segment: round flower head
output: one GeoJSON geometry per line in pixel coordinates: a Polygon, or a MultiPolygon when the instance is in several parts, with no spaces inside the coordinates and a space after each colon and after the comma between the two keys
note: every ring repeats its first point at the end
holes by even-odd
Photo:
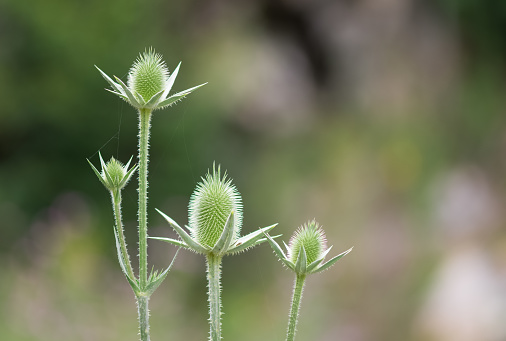
{"type": "Polygon", "coordinates": [[[226,173],[221,178],[220,171],[220,167],[216,170],[213,165],[213,172],[207,174],[197,186],[191,197],[189,205],[189,224],[192,237],[200,244],[212,248],[220,238],[228,218],[233,211],[234,215],[234,236],[232,240],[238,239],[242,223],[242,200],[240,195],[235,186],[231,183],[231,179],[227,179],[226,173]]]}
{"type": "Polygon", "coordinates": [[[110,186],[114,188],[119,188],[127,172],[127,171],[122,163],[113,157],[106,163],[106,168],[102,169],[101,175],[105,179],[110,178],[110,186]],[[106,170],[109,176],[108,178],[105,173],[106,170]]]}
{"type": "Polygon", "coordinates": [[[104,161],[99,151],[99,157],[102,168],[103,169],[99,172],[92,163],[88,160],[90,165],[97,176],[102,183],[108,190],[113,191],[121,190],[128,182],[132,176],[137,169],[137,165],[129,169],[132,158],[124,165],[113,157],[106,163],[104,161]]]}
{"type": "Polygon", "coordinates": [[[128,76],[128,86],[132,92],[141,95],[144,101],[148,101],[154,95],[165,89],[169,73],[168,69],[160,54],[155,53],[153,48],[139,56],[130,69],[128,76]]]}
{"type": "Polygon", "coordinates": [[[315,220],[313,220],[302,226],[297,230],[289,241],[288,250],[288,257],[291,262],[296,263],[299,253],[303,245],[305,250],[307,259],[307,264],[310,264],[321,257],[326,249],[326,240],[324,232],[315,220]]]}

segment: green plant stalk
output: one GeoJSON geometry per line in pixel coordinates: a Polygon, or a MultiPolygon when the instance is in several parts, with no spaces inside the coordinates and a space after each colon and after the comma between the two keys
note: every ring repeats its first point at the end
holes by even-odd
{"type": "Polygon", "coordinates": [[[124,235],[124,231],[122,222],[121,207],[121,203],[122,199],[121,194],[121,190],[114,190],[116,191],[111,191],[111,195],[113,203],[113,207],[116,224],[116,229],[118,236],[119,243],[122,251],[124,264],[126,265],[126,269],[131,279],[135,278],[128,253],[125,239],[124,235]]]}
{"type": "Polygon", "coordinates": [[[294,341],[295,337],[297,323],[302,295],[303,291],[304,284],[306,276],[305,274],[297,274],[295,281],[290,312],[289,316],[289,320],[287,332],[287,341],[294,341]]]}
{"type": "Polygon", "coordinates": [[[221,341],[221,267],[222,257],[211,253],[206,256],[207,269],[208,289],[209,311],[210,316],[209,320],[210,326],[210,341],[221,341]]]}
{"type": "Polygon", "coordinates": [[[149,310],[148,306],[149,298],[146,293],[147,283],[147,195],[148,183],[147,179],[148,171],[148,160],[149,146],[150,124],[152,110],[147,109],[139,109],[139,185],[138,189],[139,195],[138,215],[139,225],[139,287],[141,292],[137,294],[139,321],[140,335],[141,341],[149,341],[149,310]]]}
{"type": "Polygon", "coordinates": [[[143,341],[150,341],[149,330],[149,310],[148,305],[150,296],[141,296],[137,296],[138,311],[139,323],[140,339],[143,341]]]}
{"type": "Polygon", "coordinates": [[[151,110],[147,109],[140,109],[139,114],[139,189],[138,187],[139,197],[138,217],[139,223],[139,285],[142,292],[147,287],[147,195],[148,183],[147,179],[148,171],[148,162],[151,110]]]}

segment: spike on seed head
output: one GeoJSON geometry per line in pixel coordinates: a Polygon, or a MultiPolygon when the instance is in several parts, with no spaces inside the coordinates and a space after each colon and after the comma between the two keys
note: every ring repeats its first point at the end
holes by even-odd
{"type": "Polygon", "coordinates": [[[301,247],[304,246],[308,264],[312,263],[320,257],[326,249],[326,238],[324,232],[316,221],[312,220],[299,228],[290,239],[288,247],[288,258],[294,263],[296,263],[301,247]]]}
{"type": "Polygon", "coordinates": [[[238,240],[242,222],[242,200],[240,194],[225,172],[222,178],[219,165],[217,168],[213,164],[213,171],[208,173],[197,186],[191,197],[189,205],[189,222],[191,235],[199,243],[208,247],[213,247],[219,239],[224,229],[227,219],[232,211],[234,212],[234,235],[233,240],[238,240]]]}
{"type": "Polygon", "coordinates": [[[165,89],[166,84],[169,74],[168,69],[160,54],[156,53],[152,47],[138,57],[130,69],[128,76],[128,87],[135,93],[139,94],[146,102],[155,94],[165,89]]]}

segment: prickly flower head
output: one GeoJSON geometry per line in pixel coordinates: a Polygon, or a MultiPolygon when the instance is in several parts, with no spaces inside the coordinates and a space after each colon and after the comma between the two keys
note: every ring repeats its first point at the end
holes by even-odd
{"type": "Polygon", "coordinates": [[[132,66],[129,72],[127,84],[131,91],[140,95],[146,101],[152,98],[152,96],[165,89],[169,74],[168,69],[160,54],[155,53],[153,49],[150,49],[139,56],[132,66]]]}
{"type": "Polygon", "coordinates": [[[167,67],[160,54],[155,53],[154,49],[151,48],[140,55],[134,63],[129,71],[127,85],[119,78],[114,76],[114,80],[97,67],[102,76],[110,85],[112,89],[106,89],[124,100],[137,109],[146,109],[151,111],[168,107],[184,98],[193,91],[206,84],[206,83],[181,91],[169,96],[171,90],[179,71],[181,62],[170,75],[167,67]]]}
{"type": "Polygon", "coordinates": [[[104,161],[100,153],[99,152],[99,157],[102,168],[99,172],[92,163],[88,160],[89,163],[95,173],[99,179],[106,188],[111,191],[117,191],[122,189],[128,182],[137,168],[137,165],[129,169],[132,158],[124,165],[113,157],[106,163],[104,161]]]}
{"type": "Polygon", "coordinates": [[[217,170],[213,165],[213,172],[207,174],[197,186],[191,197],[189,205],[189,219],[190,231],[193,239],[205,247],[213,247],[220,238],[224,229],[228,218],[232,212],[234,213],[233,241],[238,239],[242,223],[242,200],[240,194],[235,187],[227,177],[226,173],[221,177],[220,170],[220,166],[217,170]]]}
{"type": "Polygon", "coordinates": [[[306,253],[307,263],[309,264],[320,258],[326,249],[326,240],[324,232],[315,220],[313,220],[302,226],[297,230],[289,241],[288,250],[288,258],[294,263],[296,263],[298,257],[302,247],[303,246],[306,253]]]}

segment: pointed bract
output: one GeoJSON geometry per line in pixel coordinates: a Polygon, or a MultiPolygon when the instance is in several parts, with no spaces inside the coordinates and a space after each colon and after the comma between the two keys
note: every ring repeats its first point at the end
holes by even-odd
{"type": "Polygon", "coordinates": [[[166,270],[159,274],[155,274],[152,278],[151,277],[146,288],[146,292],[150,295],[157,289],[166,277],[168,273],[172,267],[175,260],[179,251],[179,249],[178,249],[175,254],[169,266],[168,266],[166,270]]]}
{"type": "Polygon", "coordinates": [[[306,273],[307,263],[307,259],[306,252],[304,246],[302,246],[297,258],[297,260],[295,264],[295,272],[298,274],[304,274],[306,273]]]}
{"type": "Polygon", "coordinates": [[[187,96],[188,95],[195,90],[207,84],[208,83],[203,83],[203,84],[193,87],[183,91],[177,93],[164,100],[163,100],[158,104],[158,108],[164,108],[171,105],[187,96]]]}
{"type": "Polygon", "coordinates": [[[225,224],[225,226],[219,240],[216,243],[211,252],[217,255],[224,255],[227,251],[233,239],[234,235],[234,211],[232,211],[229,216],[225,224]]]}
{"type": "Polygon", "coordinates": [[[181,65],[181,61],[176,68],[167,80],[165,90],[163,91],[162,100],[166,99],[169,93],[172,88],[178,74],[181,65]]]}
{"type": "Polygon", "coordinates": [[[320,272],[326,270],[336,263],[337,261],[352,251],[353,247],[334,257],[324,264],[314,270],[314,273],[320,272]]]}
{"type": "Polygon", "coordinates": [[[268,240],[262,237],[265,235],[263,234],[268,232],[274,228],[278,224],[273,224],[273,225],[266,227],[250,233],[249,234],[238,239],[231,247],[228,251],[228,253],[237,253],[245,250],[251,247],[253,247],[268,240]]]}
{"type": "Polygon", "coordinates": [[[169,217],[159,210],[157,208],[156,211],[160,213],[164,218],[171,226],[185,243],[189,246],[190,249],[198,253],[206,253],[207,250],[202,245],[195,241],[174,221],[169,217]]]}
{"type": "Polygon", "coordinates": [[[191,249],[187,244],[182,241],[173,239],[172,238],[158,237],[147,237],[150,239],[163,241],[174,245],[180,247],[186,248],[187,249],[191,249]]]}

